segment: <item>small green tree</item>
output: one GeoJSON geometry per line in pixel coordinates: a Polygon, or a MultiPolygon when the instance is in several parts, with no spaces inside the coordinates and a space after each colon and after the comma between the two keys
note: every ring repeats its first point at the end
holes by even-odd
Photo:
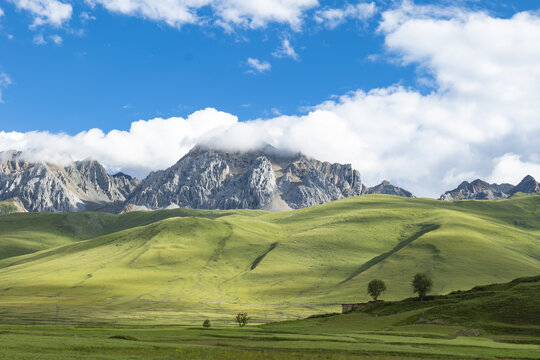
{"type": "Polygon", "coordinates": [[[211,323],[209,319],[206,319],[203,323],[203,327],[205,328],[209,328],[211,327],[211,323]]]}
{"type": "Polygon", "coordinates": [[[413,294],[414,293],[418,293],[421,302],[424,298],[425,298],[426,294],[431,291],[433,284],[432,280],[431,280],[427,274],[423,273],[417,273],[414,277],[412,283],[413,294]]]}
{"type": "Polygon", "coordinates": [[[385,291],[386,291],[386,286],[384,282],[384,281],[376,279],[370,281],[367,288],[368,294],[372,297],[375,302],[381,294],[385,291]]]}
{"type": "Polygon", "coordinates": [[[239,327],[241,327],[245,326],[250,319],[250,317],[248,317],[247,313],[238,313],[236,317],[236,322],[238,323],[239,327]]]}

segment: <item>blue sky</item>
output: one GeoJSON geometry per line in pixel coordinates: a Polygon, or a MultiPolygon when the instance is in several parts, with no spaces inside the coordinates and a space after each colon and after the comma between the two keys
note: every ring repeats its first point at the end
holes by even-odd
{"type": "Polygon", "coordinates": [[[531,115],[539,104],[523,95],[508,101],[518,90],[536,91],[527,78],[536,79],[537,47],[540,37],[537,1],[363,1],[269,0],[283,8],[249,0],[142,0],[0,0],[0,151],[15,147],[46,154],[52,158],[69,153],[72,159],[95,156],[112,171],[123,170],[142,176],[149,171],[170,165],[192,146],[223,128],[235,144],[251,144],[252,138],[299,150],[324,160],[352,163],[371,185],[385,178],[430,197],[466,179],[481,177],[494,181],[517,181],[526,172],[540,174],[540,150],[533,137],[539,122],[531,115]],[[138,146],[139,162],[117,155],[119,143],[138,146]],[[148,150],[150,146],[169,138],[164,129],[177,135],[169,140],[174,146],[148,150]],[[487,83],[482,71],[493,68],[495,74],[515,74],[489,77],[494,83],[487,83]],[[155,138],[138,138],[133,124],[139,124],[140,133],[155,134],[155,138]]]}
{"type": "MultiPolygon", "coordinates": [[[[397,83],[422,88],[415,80],[415,66],[404,66],[388,61],[383,45],[384,37],[376,32],[381,11],[395,5],[390,1],[376,1],[377,13],[365,20],[352,18],[331,30],[313,20],[314,13],[321,8],[343,7],[348,3],[341,1],[324,1],[302,14],[304,21],[300,29],[292,29],[290,24],[270,22],[266,27],[247,29],[239,26],[228,32],[215,25],[184,25],[180,28],[172,27],[163,22],[110,12],[98,5],[93,9],[82,1],[73,1],[73,15],[60,28],[48,25],[31,28],[33,17],[31,12],[18,9],[13,2],[1,1],[4,16],[1,20],[0,51],[0,70],[10,77],[12,84],[3,91],[4,102],[0,107],[0,125],[3,130],[28,131],[35,130],[62,131],[72,134],[95,127],[105,130],[129,128],[130,123],[135,120],[179,115],[184,116],[198,109],[213,107],[239,116],[240,121],[272,116],[276,113],[291,114],[301,113],[304,107],[314,106],[336,95],[359,89],[367,90],[397,83]],[[278,58],[273,55],[280,47],[286,38],[299,56],[297,60],[287,57],[278,58]],[[248,73],[247,58],[269,62],[271,69],[263,73],[248,73]],[[34,38],[41,35],[47,44],[36,44],[34,38]],[[59,46],[50,37],[57,35],[63,39],[59,46]],[[82,12],[96,18],[91,20],[81,18],[82,12]]],[[[519,10],[534,8],[534,1],[514,1],[502,6],[492,1],[470,1],[469,6],[486,9],[501,16],[508,16],[519,10]]]]}

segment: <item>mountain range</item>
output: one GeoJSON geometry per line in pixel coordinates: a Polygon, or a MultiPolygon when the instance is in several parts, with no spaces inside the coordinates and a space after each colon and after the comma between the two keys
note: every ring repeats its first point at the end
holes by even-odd
{"type": "Polygon", "coordinates": [[[0,200],[11,200],[23,206],[26,211],[35,212],[71,212],[87,210],[106,210],[123,203],[128,196],[141,181],[123,174],[109,175],[104,167],[96,161],[90,160],[74,162],[66,166],[58,166],[50,163],[40,162],[32,162],[25,160],[23,154],[17,150],[0,153],[0,200]]]}
{"type": "Polygon", "coordinates": [[[540,185],[532,176],[528,175],[516,186],[509,184],[490,184],[484,181],[477,179],[471,182],[464,181],[455,189],[445,192],[438,200],[490,200],[503,199],[511,196],[517,193],[523,193],[527,194],[536,193],[540,193],[540,185]]]}
{"type": "Polygon", "coordinates": [[[285,152],[267,145],[258,150],[243,152],[228,152],[216,150],[203,146],[197,146],[168,169],[152,172],[142,181],[121,173],[111,176],[99,162],[91,160],[77,161],[63,167],[43,162],[32,162],[25,159],[24,154],[18,151],[0,152],[0,201],[9,200],[22,205],[27,212],[70,212],[94,210],[112,212],[183,207],[207,209],[262,209],[274,211],[296,209],[317,205],[347,197],[368,194],[388,194],[413,197],[410,192],[385,182],[371,188],[361,183],[360,173],[349,164],[345,165],[318,161],[302,154],[285,152]]]}
{"type": "MultiPolygon", "coordinates": [[[[200,145],[195,147],[175,164],[167,169],[153,172],[141,181],[123,173],[109,175],[104,166],[94,160],[77,161],[62,166],[40,161],[31,161],[20,151],[0,152],[0,203],[0,212],[9,208],[13,211],[52,212],[102,211],[116,213],[137,210],[153,210],[182,207],[202,209],[258,209],[277,211],[305,208],[353,196],[373,194],[383,194],[414,198],[412,193],[385,181],[373,187],[368,187],[362,183],[360,173],[349,164],[323,162],[298,153],[282,151],[267,144],[257,150],[241,152],[223,151],[200,145]]],[[[464,182],[455,189],[442,194],[439,200],[462,200],[466,199],[487,200],[507,198],[517,192],[528,193],[540,193],[540,186],[533,177],[527,176],[517,187],[510,184],[489,184],[479,179],[472,182],[464,182]]]]}

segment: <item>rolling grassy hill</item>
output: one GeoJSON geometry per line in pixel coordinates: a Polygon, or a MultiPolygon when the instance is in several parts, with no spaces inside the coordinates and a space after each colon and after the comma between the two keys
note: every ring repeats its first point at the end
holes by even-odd
{"type": "Polygon", "coordinates": [[[256,211],[210,211],[182,209],[117,215],[90,213],[53,214],[14,214],[0,216],[0,307],[3,315],[33,317],[45,313],[54,318],[59,306],[65,316],[177,321],[209,317],[213,319],[226,318],[239,310],[247,310],[258,320],[272,320],[299,317],[324,311],[338,311],[340,303],[367,301],[366,284],[373,278],[384,279],[388,288],[383,299],[396,300],[411,296],[410,281],[415,272],[427,272],[434,280],[434,293],[441,294],[482,284],[508,281],[520,277],[540,274],[540,196],[529,196],[497,201],[469,201],[453,202],[374,195],[346,199],[311,208],[279,213],[256,211]]]}
{"type": "Polygon", "coordinates": [[[305,333],[322,333],[336,331],[381,331],[385,334],[405,334],[412,332],[448,337],[461,336],[476,336],[488,334],[493,338],[510,341],[513,335],[522,335],[534,337],[534,341],[538,343],[540,331],[540,322],[538,318],[538,309],[540,309],[540,276],[515,279],[507,283],[477,286],[467,291],[457,291],[444,295],[428,296],[423,302],[414,297],[394,302],[370,302],[359,309],[345,314],[332,314],[316,315],[302,320],[272,323],[263,326],[269,330],[305,333]]]}

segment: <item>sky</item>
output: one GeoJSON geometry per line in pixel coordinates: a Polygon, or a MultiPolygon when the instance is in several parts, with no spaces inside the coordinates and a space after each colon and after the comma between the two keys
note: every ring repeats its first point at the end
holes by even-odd
{"type": "Polygon", "coordinates": [[[122,171],[140,177],[173,164],[199,142],[228,150],[250,150],[265,142],[287,150],[300,151],[321,160],[351,164],[362,173],[363,181],[370,187],[385,179],[420,196],[436,197],[465,180],[518,183],[527,173],[540,178],[540,6],[537,1],[448,1],[193,0],[0,0],[0,150],[21,149],[31,158],[57,163],[93,158],[103,163],[111,173],[122,171]]]}

